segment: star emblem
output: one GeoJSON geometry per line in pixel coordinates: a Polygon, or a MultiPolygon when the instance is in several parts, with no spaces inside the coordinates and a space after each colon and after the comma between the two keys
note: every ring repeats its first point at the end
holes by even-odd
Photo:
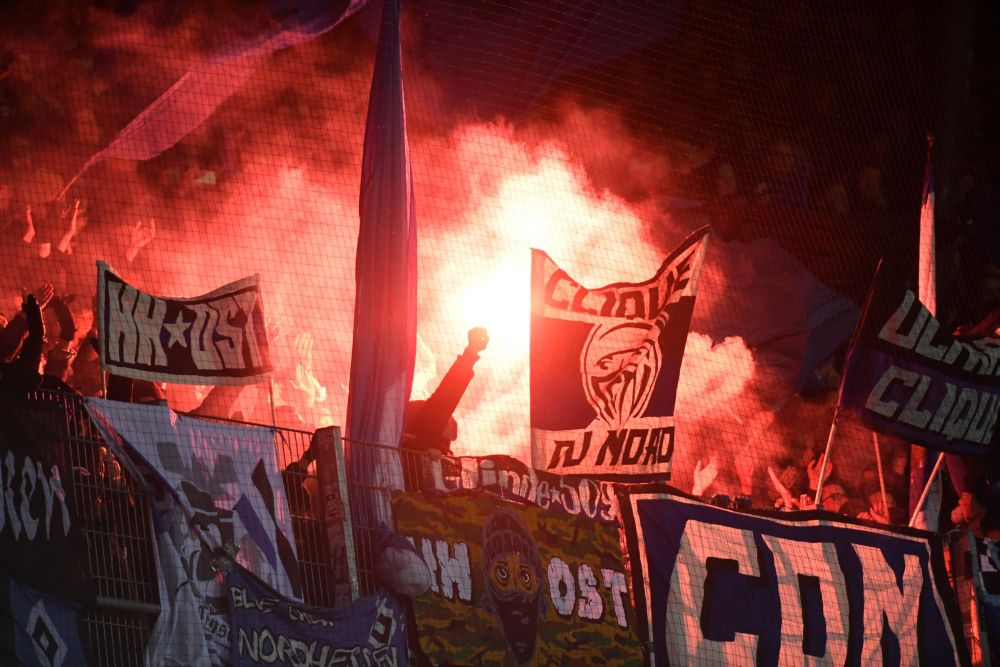
{"type": "Polygon", "coordinates": [[[178,311],[176,316],[174,322],[165,322],[163,326],[169,331],[170,335],[166,345],[168,349],[178,342],[182,347],[187,348],[188,344],[184,334],[194,322],[184,322],[183,311],[178,311]]]}

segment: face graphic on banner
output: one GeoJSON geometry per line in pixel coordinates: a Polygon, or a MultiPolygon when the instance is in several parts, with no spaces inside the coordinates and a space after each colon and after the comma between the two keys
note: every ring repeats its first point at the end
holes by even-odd
{"type": "Polygon", "coordinates": [[[650,402],[662,364],[659,335],[668,318],[664,310],[653,323],[644,321],[628,322],[609,326],[600,324],[593,327],[583,348],[581,363],[586,398],[600,419],[616,430],[624,429],[630,420],[643,414],[650,402]]]}
{"type": "Polygon", "coordinates": [[[521,519],[510,510],[501,510],[488,517],[483,529],[482,569],[487,591],[487,605],[496,613],[510,648],[519,666],[531,662],[536,647],[539,616],[542,610],[541,582],[543,573],[540,555],[532,537],[521,519]]]}

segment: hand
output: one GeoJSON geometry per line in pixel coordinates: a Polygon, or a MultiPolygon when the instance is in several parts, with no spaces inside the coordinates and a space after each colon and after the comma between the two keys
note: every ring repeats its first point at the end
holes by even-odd
{"type": "Polygon", "coordinates": [[[964,492],[961,496],[957,505],[953,510],[951,514],[951,518],[954,523],[959,525],[967,523],[974,533],[979,534],[981,530],[981,523],[986,514],[985,509],[979,502],[974,495],[968,492],[964,492]]]}
{"type": "Polygon", "coordinates": [[[878,501],[871,504],[868,510],[858,515],[858,518],[861,518],[883,524],[889,524],[889,516],[887,511],[885,511],[884,503],[878,501]]]}
{"type": "Polygon", "coordinates": [[[306,405],[311,408],[317,403],[323,403],[326,399],[326,389],[315,376],[312,369],[313,359],[313,338],[309,332],[304,332],[297,335],[294,341],[294,345],[297,356],[300,360],[295,369],[295,379],[291,379],[291,384],[305,394],[306,405]]]}
{"type": "Polygon", "coordinates": [[[44,284],[29,293],[26,288],[22,287],[22,300],[26,300],[27,296],[33,296],[40,310],[44,309],[50,302],[54,294],[54,287],[50,284],[44,284]]]}
{"type": "MultiPolygon", "coordinates": [[[[822,464],[823,457],[820,456],[808,462],[807,469],[809,488],[814,491],[818,488],[820,471],[822,464]]],[[[823,478],[824,485],[829,478],[833,470],[832,457],[828,457],[823,478]]]]}
{"type": "Polygon", "coordinates": [[[717,457],[713,455],[703,467],[701,458],[696,463],[693,477],[694,481],[692,489],[692,495],[699,496],[703,495],[706,489],[708,489],[714,481],[718,473],[718,464],[717,457]]]}
{"type": "Polygon", "coordinates": [[[77,234],[82,227],[80,215],[81,209],[81,201],[76,199],[73,206],[70,219],[70,225],[68,231],[60,240],[56,249],[65,254],[72,254],[72,250],[71,241],[77,234]]]}
{"type": "Polygon", "coordinates": [[[22,238],[22,239],[26,244],[30,244],[33,240],[35,236],[35,229],[30,205],[28,205],[25,210],[26,220],[26,230],[22,238]]]}
{"type": "Polygon", "coordinates": [[[130,243],[126,253],[126,258],[129,263],[133,262],[139,251],[155,238],[156,229],[155,226],[155,219],[151,218],[147,227],[142,220],[138,221],[137,225],[130,230],[130,243]]]}
{"type": "Polygon", "coordinates": [[[486,349],[489,339],[486,329],[481,327],[472,328],[468,333],[468,345],[466,349],[467,351],[478,354],[480,352],[486,349]]]}
{"type": "Polygon", "coordinates": [[[797,508],[797,503],[792,497],[791,493],[779,479],[772,466],[768,465],[767,469],[768,475],[774,487],[779,494],[782,503],[786,509],[791,510],[797,508]]]}

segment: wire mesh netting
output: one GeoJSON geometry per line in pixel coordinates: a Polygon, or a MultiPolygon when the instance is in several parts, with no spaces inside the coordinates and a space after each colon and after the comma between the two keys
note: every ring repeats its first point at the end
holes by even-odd
{"type": "MultiPolygon", "coordinates": [[[[403,10],[405,82],[419,232],[419,338],[413,398],[425,398],[462,348],[469,327],[487,326],[491,340],[456,417],[461,426],[456,452],[528,454],[529,247],[541,248],[585,286],[646,279],[687,232],[708,221],[714,230],[679,383],[675,483],[688,487],[698,459],[715,452],[719,472],[711,490],[768,504],[776,498],[766,467],[783,474],[794,497],[808,490],[807,467],[826,441],[843,349],[879,256],[915,282],[917,223],[928,132],[937,132],[942,166],[949,169],[939,207],[942,316],[949,324],[974,319],[991,305],[988,289],[965,289],[990,276],[989,221],[978,213],[990,191],[989,144],[977,141],[994,94],[954,83],[971,75],[961,54],[977,46],[965,11],[943,7],[711,3],[688,6],[632,3],[600,8],[485,2],[473,4],[415,3],[403,10]]],[[[352,332],[358,175],[377,11],[364,11],[324,35],[247,63],[240,56],[281,19],[263,6],[218,2],[198,7],[155,3],[51,4],[6,6],[2,129],[5,315],[17,314],[21,288],[51,283],[70,315],[68,328],[50,317],[50,344],[77,354],[63,378],[86,394],[97,390],[86,338],[93,325],[94,260],[105,259],[128,281],[153,294],[193,296],[246,275],[261,274],[275,376],[275,399],[282,424],[306,428],[345,421],[352,332]],[[198,66],[213,94],[234,80],[232,95],[174,143],[147,148],[150,160],[100,159],[57,198],[71,177],[170,84],[198,66]]],[[[833,477],[860,513],[877,487],[871,433],[845,431],[835,446],[833,477]]],[[[892,441],[882,443],[884,471],[896,505],[903,506],[906,451],[892,441]]],[[[266,393],[251,385],[227,414],[268,422],[266,393]]],[[[171,405],[184,412],[198,406],[208,388],[170,384],[165,390],[171,405]]]]}
{"type": "MultiPolygon", "coordinates": [[[[413,0],[403,3],[402,39],[406,116],[418,230],[417,343],[412,400],[426,399],[467,344],[467,331],[484,326],[490,337],[456,413],[455,455],[506,454],[530,463],[530,250],[541,249],[583,286],[646,281],[686,235],[709,223],[711,233],[677,391],[671,484],[725,506],[808,508],[816,491],[849,341],[880,257],[892,273],[916,289],[920,209],[929,134],[933,136],[937,194],[937,312],[946,329],[977,322],[996,307],[1000,261],[996,117],[995,9],[986,3],[642,2],[603,3],[413,0]]],[[[338,23],[323,3],[147,0],[50,1],[0,4],[0,311],[11,323],[0,342],[9,361],[24,290],[54,293],[45,310],[45,386],[95,397],[101,390],[95,340],[96,261],[104,260],[129,283],[153,295],[193,297],[255,273],[259,276],[274,380],[220,395],[206,385],[167,384],[152,390],[178,412],[283,426],[280,466],[300,460],[314,428],[346,422],[352,351],[361,163],[380,5],[372,2],[338,23]],[[186,81],[185,99],[157,107],[160,95],[186,81]],[[114,140],[128,126],[134,139],[126,148],[114,140]]],[[[910,508],[910,443],[871,432],[845,415],[831,444],[822,507],[852,517],[906,525],[910,508]]],[[[119,544],[100,525],[146,521],[142,496],[123,491],[79,405],[67,409],[75,446],[95,457],[77,488],[102,500],[92,531],[102,546],[91,554],[102,596],[154,604],[147,526],[119,544]]],[[[312,603],[332,605],[319,523],[293,510],[299,549],[318,556],[301,562],[312,603]]],[[[945,484],[944,519],[957,501],[945,484]]]]}

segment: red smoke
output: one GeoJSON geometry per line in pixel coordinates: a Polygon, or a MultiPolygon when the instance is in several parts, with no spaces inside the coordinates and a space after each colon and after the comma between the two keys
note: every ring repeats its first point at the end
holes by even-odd
{"type": "MultiPolygon", "coordinates": [[[[9,84],[62,110],[35,107],[39,121],[7,137],[15,149],[1,179],[14,186],[0,192],[0,208],[11,222],[1,255],[11,269],[1,277],[6,314],[16,308],[19,288],[53,280],[59,293],[94,294],[97,259],[106,259],[128,282],[155,294],[192,297],[249,274],[261,274],[278,403],[296,407],[308,428],[344,421],[351,348],[358,185],[372,46],[355,26],[343,26],[316,42],[271,57],[251,83],[181,144],[148,164],[109,161],[90,170],[69,193],[85,202],[88,223],[75,240],[73,254],[40,260],[20,238],[26,204],[39,205],[143,106],[221,41],[194,15],[165,30],[139,16],[125,19],[92,8],[82,20],[88,31],[75,54],[66,54],[58,37],[10,38],[16,55],[9,84]],[[156,218],[156,238],[129,264],[124,255],[135,223],[156,218]],[[95,54],[116,52],[111,65],[97,66],[95,54]]],[[[547,120],[521,125],[438,116],[438,86],[419,71],[419,58],[408,57],[405,68],[419,235],[419,348],[414,398],[425,397],[464,346],[468,328],[486,325],[492,338],[457,416],[460,425],[458,454],[507,453],[530,460],[528,421],[528,346],[530,247],[541,248],[584,286],[648,279],[686,232],[661,212],[674,172],[686,160],[666,146],[636,139],[613,110],[587,110],[569,100],[547,120]]],[[[697,332],[698,312],[709,312],[723,300],[726,280],[711,264],[711,242],[679,386],[675,480],[687,487],[694,460],[715,451],[728,460],[717,486],[737,493],[736,452],[751,452],[757,467],[801,446],[775,420],[752,354],[738,337],[716,342],[697,332]]],[[[255,421],[270,421],[265,389],[252,386],[240,406],[255,421]]],[[[201,390],[178,385],[169,388],[170,405],[185,411],[197,405],[201,390]]],[[[817,414],[809,429],[822,433],[827,423],[817,414]]]]}

